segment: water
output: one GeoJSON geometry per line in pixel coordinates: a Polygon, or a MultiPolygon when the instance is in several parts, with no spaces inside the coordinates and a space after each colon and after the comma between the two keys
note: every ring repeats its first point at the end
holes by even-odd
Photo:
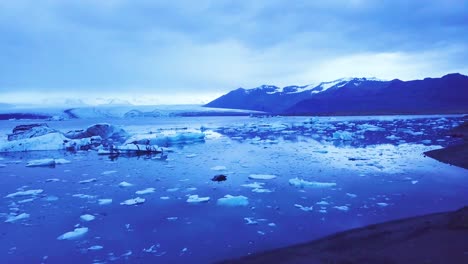
{"type": "MultiPolygon", "coordinates": [[[[0,217],[5,220],[10,212],[30,214],[29,218],[10,223],[1,222],[0,257],[2,263],[118,263],[126,261],[137,263],[207,263],[260,251],[307,241],[340,231],[383,221],[440,211],[456,209],[468,203],[468,170],[444,164],[423,156],[421,152],[458,143],[456,139],[444,136],[443,131],[460,123],[462,118],[456,116],[404,117],[344,117],[309,119],[302,117],[252,118],[244,117],[221,117],[148,119],[74,120],[59,122],[49,122],[49,126],[65,131],[84,127],[102,121],[120,125],[132,133],[176,129],[183,131],[195,129],[205,131],[208,136],[204,143],[174,146],[165,160],[158,156],[122,157],[112,160],[93,151],[72,153],[54,151],[0,154],[0,163],[5,165],[0,171],[0,196],[4,197],[19,190],[43,189],[43,193],[36,196],[1,198],[0,217]],[[72,162],[51,168],[30,168],[25,166],[27,161],[41,158],[64,158],[72,162]],[[216,201],[228,194],[248,196],[249,206],[229,207],[218,205],[216,201]],[[317,188],[311,187],[299,188],[289,184],[289,180],[297,177],[303,180],[337,184],[336,186],[317,188]],[[59,236],[77,227],[87,227],[89,231],[77,240],[56,240],[59,236]],[[258,193],[241,185],[260,181],[270,193],[258,193]],[[186,202],[187,196],[195,194],[212,199],[207,203],[191,204],[186,202]],[[137,197],[146,198],[145,203],[134,206],[119,205],[123,201],[137,197]],[[278,177],[270,180],[249,180],[250,174],[272,174],[278,177]],[[346,131],[352,134],[351,140],[332,139],[336,131],[346,131]],[[212,182],[211,178],[219,173],[227,175],[226,182],[212,182]],[[152,187],[156,189],[154,193],[138,195],[134,192],[152,187]],[[85,214],[95,215],[95,220],[85,223],[79,217],[85,214]],[[113,199],[111,204],[99,206],[98,199],[113,199]],[[311,211],[304,211],[294,205],[313,207],[311,211]],[[124,181],[134,185],[129,187],[118,187],[124,181]],[[100,250],[89,250],[95,245],[103,246],[100,250]],[[78,198],[77,194],[89,195],[91,198],[78,198]],[[225,170],[212,170],[217,166],[225,166],[225,170]],[[249,225],[245,217],[258,223],[249,225]],[[94,182],[78,183],[96,177],[94,182]]],[[[23,121],[1,121],[0,133],[5,134],[16,125],[27,123],[23,121]]]]}

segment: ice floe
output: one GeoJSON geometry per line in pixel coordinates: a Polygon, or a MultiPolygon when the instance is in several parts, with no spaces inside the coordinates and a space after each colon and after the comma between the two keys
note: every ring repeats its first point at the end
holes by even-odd
{"type": "Polygon", "coordinates": [[[89,247],[88,250],[93,251],[95,251],[103,249],[103,246],[97,245],[96,245],[89,247]]]}
{"type": "Polygon", "coordinates": [[[25,219],[30,217],[30,214],[24,213],[22,213],[17,215],[15,214],[11,214],[7,216],[7,218],[5,222],[8,223],[12,223],[20,220],[25,219]]]}
{"type": "Polygon", "coordinates": [[[63,159],[57,159],[48,158],[44,159],[40,159],[34,160],[29,161],[26,165],[26,167],[52,167],[56,165],[69,163],[71,162],[67,160],[62,158],[63,159]]]}
{"type": "Polygon", "coordinates": [[[263,188],[264,183],[263,183],[253,182],[255,183],[244,184],[240,186],[250,188],[256,189],[260,189],[263,188]]]}
{"type": "Polygon", "coordinates": [[[95,218],[95,216],[88,214],[83,214],[85,215],[81,215],[80,218],[83,221],[90,222],[88,221],[93,221],[95,218]]]}
{"type": "Polygon", "coordinates": [[[155,192],[155,188],[149,187],[151,188],[147,188],[143,190],[136,191],[135,193],[138,195],[143,195],[153,193],[155,192]]]}
{"type": "Polygon", "coordinates": [[[75,194],[71,196],[74,197],[84,199],[93,199],[97,197],[93,195],[81,194],[75,194]]]}
{"type": "Polygon", "coordinates": [[[294,204],[294,207],[301,209],[300,210],[308,212],[313,210],[313,206],[307,207],[308,206],[303,206],[299,204],[294,204]]]}
{"type": "Polygon", "coordinates": [[[113,200],[111,199],[99,199],[98,202],[99,205],[107,205],[111,204],[113,200]]]}
{"type": "Polygon", "coordinates": [[[20,191],[10,194],[7,195],[6,198],[12,198],[20,196],[33,196],[38,195],[44,192],[43,191],[42,189],[33,189],[35,190],[20,191]]]}
{"type": "Polygon", "coordinates": [[[334,208],[341,211],[349,211],[349,207],[345,205],[341,206],[336,206],[332,207],[334,208]]]}
{"type": "Polygon", "coordinates": [[[186,201],[189,203],[197,203],[208,202],[210,199],[210,197],[200,197],[197,195],[192,195],[188,196],[188,197],[186,201]]]}
{"type": "Polygon", "coordinates": [[[317,188],[323,188],[332,187],[336,186],[336,183],[326,182],[307,181],[297,177],[289,180],[289,184],[300,188],[308,187],[317,188]]]}
{"type": "Polygon", "coordinates": [[[212,167],[211,170],[218,171],[226,170],[226,167],[224,166],[214,166],[216,167],[212,167]]]}
{"type": "Polygon", "coordinates": [[[259,222],[252,219],[254,218],[248,217],[244,217],[244,221],[245,220],[247,225],[257,225],[258,223],[259,222]]]}
{"type": "Polygon", "coordinates": [[[248,198],[244,196],[240,195],[239,196],[225,195],[223,198],[219,198],[217,201],[218,206],[219,205],[235,207],[238,206],[247,206],[249,203],[248,198]]]}
{"type": "Polygon", "coordinates": [[[262,193],[269,193],[273,192],[272,190],[263,188],[256,188],[251,190],[253,191],[251,192],[262,193]]]}
{"type": "Polygon", "coordinates": [[[132,205],[136,205],[144,203],[146,200],[146,199],[138,197],[136,198],[125,200],[126,201],[119,203],[122,205],[128,205],[128,206],[132,205]]]}
{"type": "Polygon", "coordinates": [[[109,170],[111,171],[105,171],[100,174],[103,175],[108,175],[113,174],[118,172],[114,170],[109,170]]]}
{"type": "Polygon", "coordinates": [[[250,174],[248,178],[250,179],[261,180],[268,180],[273,179],[277,177],[276,175],[264,174],[250,174]]]}
{"type": "Polygon", "coordinates": [[[79,228],[75,228],[74,231],[67,232],[56,238],[59,240],[72,240],[77,239],[85,235],[89,230],[87,227],[81,227],[79,228]]]}
{"type": "Polygon", "coordinates": [[[96,178],[92,178],[90,179],[79,181],[80,184],[83,184],[95,182],[98,180],[96,178]]]}
{"type": "Polygon", "coordinates": [[[125,181],[124,181],[120,183],[119,182],[118,186],[123,188],[128,187],[130,187],[134,185],[125,181]]]}

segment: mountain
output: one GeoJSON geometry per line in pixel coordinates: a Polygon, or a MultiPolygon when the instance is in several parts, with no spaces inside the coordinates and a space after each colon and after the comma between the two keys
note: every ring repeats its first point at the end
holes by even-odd
{"type": "Polygon", "coordinates": [[[386,81],[373,78],[345,78],[330,82],[323,82],[318,85],[292,86],[281,88],[269,85],[264,85],[251,89],[240,88],[220,97],[205,105],[211,107],[257,110],[269,112],[275,114],[298,115],[360,115],[383,114],[418,114],[441,113],[468,113],[468,76],[456,73],[446,75],[440,78],[427,78],[423,80],[405,81],[398,80],[386,81]]]}

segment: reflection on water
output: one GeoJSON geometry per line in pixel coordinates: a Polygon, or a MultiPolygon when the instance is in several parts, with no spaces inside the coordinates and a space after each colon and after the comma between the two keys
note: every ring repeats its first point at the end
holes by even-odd
{"type": "MultiPolygon", "coordinates": [[[[206,133],[206,142],[170,146],[164,154],[114,157],[96,155],[95,151],[63,152],[55,151],[20,153],[4,153],[0,155],[1,236],[0,245],[0,259],[5,263],[61,263],[73,261],[83,263],[123,261],[142,263],[204,263],[306,241],[339,231],[382,221],[432,212],[454,209],[468,203],[468,174],[466,170],[437,162],[422,155],[424,151],[457,143],[457,139],[444,136],[443,131],[462,122],[460,117],[391,118],[387,117],[333,118],[211,118],[201,119],[172,119],[162,120],[165,129],[185,127],[206,133]],[[47,167],[30,168],[25,166],[28,161],[43,158],[65,158],[71,163],[47,167]],[[247,197],[248,205],[243,197],[218,204],[217,200],[227,195],[247,197]],[[195,195],[211,198],[208,202],[186,202],[195,195]],[[219,174],[227,175],[227,181],[215,182],[210,179],[219,174]],[[64,233],[76,239],[57,240],[64,233]]],[[[114,120],[133,133],[153,132],[159,127],[156,120],[144,121],[114,120]]],[[[87,127],[84,120],[50,123],[49,126],[63,130],[87,127]]],[[[2,131],[10,130],[14,125],[8,122],[1,122],[2,131]]]]}

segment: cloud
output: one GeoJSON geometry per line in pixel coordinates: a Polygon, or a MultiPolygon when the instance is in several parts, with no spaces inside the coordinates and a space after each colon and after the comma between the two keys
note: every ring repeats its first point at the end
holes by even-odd
{"type": "Polygon", "coordinates": [[[25,94],[47,92],[62,94],[72,91],[80,91],[88,96],[90,92],[100,96],[135,93],[142,95],[155,94],[173,98],[172,93],[187,98],[199,97],[202,101],[209,95],[219,94],[240,86],[253,87],[266,83],[279,85],[300,84],[330,80],[346,76],[372,76],[390,79],[395,78],[408,79],[442,75],[449,72],[467,73],[468,63],[462,59],[468,57],[468,21],[465,15],[468,11],[467,0],[394,1],[346,0],[284,2],[279,0],[239,1],[230,0],[218,1],[209,0],[195,1],[136,1],[121,0],[99,1],[65,1],[51,0],[38,3],[32,0],[0,1],[0,33],[3,37],[0,46],[1,70],[0,94],[9,93],[13,90],[25,94]]]}

